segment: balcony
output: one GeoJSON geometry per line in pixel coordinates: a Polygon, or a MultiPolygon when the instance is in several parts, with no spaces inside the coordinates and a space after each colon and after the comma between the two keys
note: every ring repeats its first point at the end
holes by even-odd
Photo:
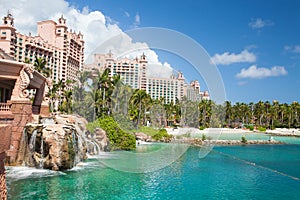
{"type": "Polygon", "coordinates": [[[0,112],[10,112],[11,110],[11,103],[0,103],[0,112]]]}
{"type": "Polygon", "coordinates": [[[11,103],[0,103],[0,127],[3,124],[11,124],[11,123],[14,118],[14,116],[11,111],[11,103]]]}

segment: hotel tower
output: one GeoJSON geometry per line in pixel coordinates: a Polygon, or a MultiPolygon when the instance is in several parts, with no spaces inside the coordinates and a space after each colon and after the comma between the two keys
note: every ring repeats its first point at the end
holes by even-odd
{"type": "Polygon", "coordinates": [[[56,83],[60,80],[66,81],[67,79],[76,80],[78,72],[82,70],[84,59],[84,44],[83,35],[79,32],[78,34],[69,30],[66,24],[66,20],[62,15],[57,22],[50,20],[41,21],[37,23],[37,36],[33,36],[29,33],[28,35],[22,34],[18,32],[14,25],[14,17],[9,13],[3,18],[3,22],[0,26],[0,49],[11,56],[17,61],[23,62],[27,59],[30,63],[34,63],[36,57],[43,58],[47,61],[47,65],[52,71],[51,77],[56,83]]]}

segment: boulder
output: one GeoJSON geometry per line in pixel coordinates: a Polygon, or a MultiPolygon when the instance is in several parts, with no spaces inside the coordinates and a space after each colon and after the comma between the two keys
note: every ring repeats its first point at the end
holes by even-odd
{"type": "Polygon", "coordinates": [[[99,145],[100,147],[100,151],[107,151],[109,150],[108,146],[109,148],[109,140],[107,136],[105,131],[104,130],[100,128],[96,128],[94,132],[94,138],[99,145]]]}
{"type": "Polygon", "coordinates": [[[136,140],[139,140],[147,142],[151,142],[152,141],[152,137],[144,133],[140,132],[136,132],[135,134],[136,140]]]}

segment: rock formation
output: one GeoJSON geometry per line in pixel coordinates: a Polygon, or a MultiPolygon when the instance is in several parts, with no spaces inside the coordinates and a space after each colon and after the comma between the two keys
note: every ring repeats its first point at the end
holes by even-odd
{"type": "Polygon", "coordinates": [[[32,167],[49,169],[54,170],[62,170],[69,169],[73,167],[82,160],[86,159],[88,154],[93,155],[98,154],[100,151],[107,150],[108,140],[106,137],[106,133],[102,130],[98,130],[93,136],[87,133],[86,128],[87,121],[83,118],[71,115],[56,115],[51,118],[43,118],[39,124],[27,124],[24,131],[18,156],[18,163],[21,164],[32,167]]]}
{"type": "Polygon", "coordinates": [[[136,140],[144,141],[147,142],[151,142],[152,141],[152,137],[144,133],[140,132],[136,132],[135,134],[136,140]]]}

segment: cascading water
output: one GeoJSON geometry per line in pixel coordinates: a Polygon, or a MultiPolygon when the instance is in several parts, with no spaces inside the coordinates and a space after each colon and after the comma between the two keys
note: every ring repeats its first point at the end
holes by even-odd
{"type": "Polygon", "coordinates": [[[44,160],[44,154],[43,156],[44,152],[44,143],[43,136],[41,136],[41,144],[40,148],[41,156],[39,164],[39,168],[42,169],[43,168],[44,160]]]}
{"type": "Polygon", "coordinates": [[[101,151],[101,149],[98,143],[95,138],[94,138],[90,136],[89,137],[87,136],[85,131],[80,130],[79,126],[77,126],[75,127],[78,134],[78,146],[81,147],[84,143],[86,147],[87,145],[87,153],[90,155],[99,155],[101,151]]]}
{"type": "Polygon", "coordinates": [[[35,152],[35,148],[36,140],[37,130],[34,130],[32,134],[29,142],[29,146],[30,152],[33,152],[31,153],[35,152]]]}
{"type": "Polygon", "coordinates": [[[55,122],[53,118],[43,118],[40,120],[41,124],[46,125],[51,125],[55,124],[55,122]]]}
{"type": "Polygon", "coordinates": [[[77,166],[75,165],[80,162],[79,155],[79,151],[78,146],[79,136],[78,138],[75,134],[75,132],[73,129],[72,134],[72,141],[73,147],[75,154],[75,156],[73,166],[77,166]]]}
{"type": "Polygon", "coordinates": [[[88,146],[87,151],[87,153],[90,155],[99,155],[101,151],[100,147],[98,143],[94,141],[92,141],[86,138],[87,148],[88,146]]]}
{"type": "Polygon", "coordinates": [[[105,132],[101,132],[102,135],[96,134],[92,135],[87,133],[85,128],[86,124],[85,121],[78,117],[74,116],[69,116],[56,116],[49,118],[41,119],[39,124],[27,124],[24,130],[23,137],[21,140],[18,156],[18,164],[23,164],[30,167],[41,168],[55,170],[64,170],[69,169],[87,158],[87,154],[98,155],[101,151],[106,149],[108,139],[105,134],[105,132]],[[105,136],[105,143],[100,143],[105,136]]]}
{"type": "Polygon", "coordinates": [[[93,142],[94,146],[94,152],[97,156],[98,155],[100,154],[100,148],[98,144],[96,143],[98,142],[93,142]]]}

